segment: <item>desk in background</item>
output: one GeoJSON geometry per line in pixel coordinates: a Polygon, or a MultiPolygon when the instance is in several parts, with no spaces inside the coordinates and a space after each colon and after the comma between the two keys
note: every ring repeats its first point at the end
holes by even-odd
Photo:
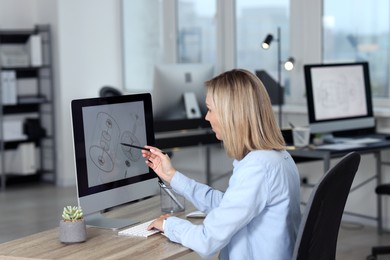
{"type": "MultiPolygon", "coordinates": [[[[302,162],[313,160],[323,160],[323,169],[324,173],[329,170],[330,166],[330,160],[333,158],[339,158],[345,155],[350,152],[355,151],[361,154],[373,154],[376,160],[376,170],[374,175],[369,177],[363,182],[354,186],[350,191],[353,191],[359,188],[369,182],[376,179],[378,185],[382,183],[382,166],[381,151],[386,149],[390,149],[390,140],[383,139],[382,141],[365,145],[365,146],[353,148],[354,149],[334,150],[325,150],[304,148],[300,149],[292,149],[288,150],[289,152],[297,163],[302,162]]],[[[375,218],[360,215],[353,213],[348,213],[350,214],[362,217],[373,219],[377,221],[378,225],[378,232],[381,233],[383,229],[382,216],[382,201],[381,196],[377,196],[377,217],[375,218]]]]}
{"type": "MultiPolygon", "coordinates": [[[[173,259],[188,254],[191,250],[179,244],[171,242],[162,234],[156,234],[147,238],[127,237],[117,236],[118,231],[114,231],[106,229],[87,227],[87,241],[82,243],[74,244],[64,244],[59,241],[59,230],[56,228],[15,240],[0,244],[0,256],[7,256],[46,259],[108,259],[173,259]]],[[[156,196],[151,198],[117,208],[115,210],[105,213],[109,216],[118,218],[129,217],[140,220],[142,222],[158,217],[162,214],[160,207],[160,197],[156,196]]],[[[175,214],[180,217],[184,217],[186,213],[193,211],[194,207],[188,202],[186,202],[186,211],[175,214]]],[[[198,223],[203,220],[193,218],[192,222],[198,223]]]]}

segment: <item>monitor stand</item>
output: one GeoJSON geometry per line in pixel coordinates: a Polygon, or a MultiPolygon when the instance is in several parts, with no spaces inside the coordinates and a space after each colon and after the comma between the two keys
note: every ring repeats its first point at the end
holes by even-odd
{"type": "Polygon", "coordinates": [[[96,213],[86,216],[85,217],[86,225],[87,225],[99,228],[110,229],[115,230],[120,229],[137,223],[140,221],[129,219],[121,219],[111,218],[104,216],[100,213],[96,213]]]}
{"type": "Polygon", "coordinates": [[[191,92],[185,92],[183,98],[184,96],[184,104],[186,112],[187,118],[188,119],[201,118],[201,114],[199,106],[195,93],[191,92]]]}

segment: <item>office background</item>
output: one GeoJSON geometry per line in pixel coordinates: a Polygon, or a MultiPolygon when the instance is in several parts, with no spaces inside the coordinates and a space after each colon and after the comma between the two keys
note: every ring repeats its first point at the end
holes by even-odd
{"type": "MultiPolygon", "coordinates": [[[[50,24],[52,28],[55,88],[57,152],[57,168],[56,185],[61,186],[75,186],[74,163],[70,114],[70,103],[71,99],[97,96],[100,88],[105,85],[111,85],[120,88],[124,87],[123,49],[122,1],[92,0],[0,0],[0,29],[32,28],[36,24],[50,24]]],[[[296,68],[290,75],[291,95],[287,97],[287,103],[283,109],[284,113],[283,120],[286,124],[290,121],[298,125],[307,124],[307,119],[303,85],[303,64],[321,62],[322,56],[321,38],[322,34],[322,0],[291,0],[289,6],[290,16],[289,35],[283,44],[289,44],[289,53],[296,59],[296,68]]],[[[235,26],[232,20],[234,15],[233,0],[221,0],[216,2],[222,24],[219,29],[216,73],[235,67],[235,44],[235,35],[231,32],[235,26]]],[[[349,211],[375,216],[376,209],[375,184],[372,182],[351,195],[347,205],[349,211]]],[[[191,148],[180,152],[175,155],[178,168],[203,173],[197,166],[203,159],[201,148],[191,148]]],[[[388,96],[374,102],[379,127],[387,131],[390,127],[390,109],[388,96]]],[[[321,163],[308,163],[299,165],[302,177],[306,177],[314,183],[322,173],[321,163]]],[[[355,182],[358,182],[374,171],[375,167],[374,157],[365,155],[355,182]]],[[[227,172],[231,165],[229,159],[224,156],[222,151],[215,149],[219,164],[212,165],[212,170],[227,172]],[[217,166],[224,165],[223,169],[217,166]]],[[[166,62],[174,62],[176,53],[168,48],[164,53],[166,62]]],[[[383,181],[389,181],[390,166],[383,166],[383,181]]],[[[385,226],[389,227],[389,208],[385,207],[385,226]]],[[[382,159],[390,161],[390,152],[383,152],[382,159]]],[[[164,0],[173,11],[174,0],[164,0]]],[[[359,219],[357,220],[375,226],[374,221],[359,219]]],[[[308,196],[310,190],[303,189],[303,197],[308,196]]],[[[265,35],[259,35],[259,46],[261,41],[265,35]]],[[[168,20],[166,24],[168,25],[173,22],[168,20]]],[[[151,18],[144,16],[145,21],[151,18]]],[[[389,202],[385,198],[385,206],[389,202]]],[[[271,60],[275,57],[271,54],[271,60]]]]}

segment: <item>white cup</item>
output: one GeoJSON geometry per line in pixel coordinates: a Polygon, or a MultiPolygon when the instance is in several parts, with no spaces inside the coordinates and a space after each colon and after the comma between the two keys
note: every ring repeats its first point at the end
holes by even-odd
{"type": "Polygon", "coordinates": [[[292,129],[293,137],[293,142],[295,147],[304,147],[309,145],[310,139],[310,128],[306,127],[296,127],[292,129]]]}

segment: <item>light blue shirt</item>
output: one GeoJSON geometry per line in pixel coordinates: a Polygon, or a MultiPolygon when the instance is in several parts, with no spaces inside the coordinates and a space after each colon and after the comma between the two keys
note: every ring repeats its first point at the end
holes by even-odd
{"type": "Polygon", "coordinates": [[[195,225],[186,220],[175,217],[169,217],[164,223],[164,232],[170,240],[181,244],[195,251],[203,258],[209,258],[220,251],[220,259],[240,260],[245,259],[264,259],[268,260],[291,259],[301,216],[300,207],[300,182],[297,167],[288,152],[282,151],[259,150],[251,152],[241,160],[233,162],[234,169],[227,189],[224,193],[188,178],[179,172],[175,174],[170,184],[176,192],[180,193],[199,210],[208,213],[202,225],[195,225]]]}

